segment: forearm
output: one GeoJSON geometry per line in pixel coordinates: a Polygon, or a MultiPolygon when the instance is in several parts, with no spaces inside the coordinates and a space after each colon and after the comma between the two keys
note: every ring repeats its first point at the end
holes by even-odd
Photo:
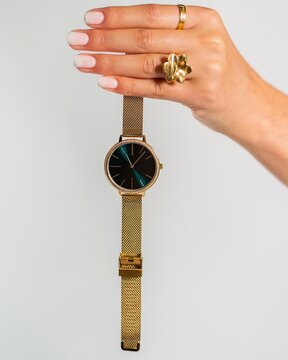
{"type": "Polygon", "coordinates": [[[239,127],[235,126],[228,131],[226,135],[238,142],[241,146],[245,147],[248,151],[288,187],[288,96],[276,89],[256,75],[253,83],[255,96],[252,104],[248,97],[246,100],[247,106],[247,110],[240,115],[246,117],[245,121],[238,121],[239,127]]]}

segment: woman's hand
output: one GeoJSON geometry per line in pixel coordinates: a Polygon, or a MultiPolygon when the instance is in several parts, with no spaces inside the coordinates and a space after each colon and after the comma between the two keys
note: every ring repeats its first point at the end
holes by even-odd
{"type": "Polygon", "coordinates": [[[196,118],[207,126],[236,140],[247,149],[280,178],[288,184],[288,170],[283,171],[283,161],[288,160],[288,140],[288,103],[287,96],[278,91],[261,79],[240,54],[229,36],[219,15],[215,10],[194,6],[186,6],[187,14],[184,30],[175,30],[179,19],[178,7],[174,5],[145,4],[133,6],[115,6],[90,10],[85,15],[85,22],[93,29],[83,30],[74,30],[68,34],[68,42],[73,49],[86,51],[126,53],[123,55],[82,53],[74,57],[74,65],[83,72],[105,75],[99,79],[99,85],[111,91],[124,95],[138,96],[176,101],[190,108],[196,118]],[[176,82],[169,84],[164,80],[165,76],[161,69],[161,65],[170,53],[186,54],[194,72],[186,76],[186,80],[182,85],[176,82]],[[282,141],[285,151],[279,164],[279,141],[282,141]],[[286,142],[282,140],[285,135],[286,142]]]}

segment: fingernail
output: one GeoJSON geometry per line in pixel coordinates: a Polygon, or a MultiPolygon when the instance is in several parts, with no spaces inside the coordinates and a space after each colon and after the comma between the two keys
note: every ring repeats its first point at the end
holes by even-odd
{"type": "Polygon", "coordinates": [[[93,68],[96,64],[96,60],[93,56],[87,55],[76,55],[74,56],[74,60],[73,62],[76,67],[81,68],[93,68]]]}
{"type": "Polygon", "coordinates": [[[116,79],[108,77],[100,77],[98,81],[98,85],[104,88],[116,88],[118,85],[118,81],[116,79]]]}
{"type": "Polygon", "coordinates": [[[96,25],[102,23],[104,19],[104,14],[102,12],[94,11],[90,11],[86,13],[84,18],[86,23],[89,24],[94,24],[96,25]]]}
{"type": "Polygon", "coordinates": [[[69,32],[67,36],[67,40],[70,45],[86,45],[89,41],[89,36],[85,33],[73,31],[71,32],[69,32]]]}

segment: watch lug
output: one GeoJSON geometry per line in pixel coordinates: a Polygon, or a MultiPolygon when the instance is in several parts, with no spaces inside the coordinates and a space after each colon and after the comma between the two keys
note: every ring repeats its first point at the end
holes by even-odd
{"type": "Polygon", "coordinates": [[[126,195],[133,196],[140,196],[144,197],[146,192],[144,191],[145,192],[141,192],[133,193],[120,190],[118,191],[120,196],[126,196],[124,195],[128,196],[126,195]]]}
{"type": "Polygon", "coordinates": [[[145,135],[139,136],[135,136],[133,135],[129,136],[125,136],[121,134],[119,138],[119,142],[124,141],[122,140],[133,139],[141,140],[145,142],[146,142],[146,137],[145,135]]]}

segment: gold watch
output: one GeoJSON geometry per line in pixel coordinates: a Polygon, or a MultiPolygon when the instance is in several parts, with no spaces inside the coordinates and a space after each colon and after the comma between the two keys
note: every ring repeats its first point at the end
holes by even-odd
{"type": "Polygon", "coordinates": [[[141,323],[141,287],[142,265],[143,262],[141,248],[142,218],[142,198],[147,190],[155,183],[162,168],[163,167],[151,146],[146,142],[146,138],[143,132],[143,97],[127,96],[123,95],[123,128],[119,140],[108,152],[105,158],[104,165],[105,173],[111,183],[118,191],[122,198],[122,241],[121,250],[119,258],[119,274],[121,277],[121,346],[122,350],[137,351],[140,349],[141,323]]]}

